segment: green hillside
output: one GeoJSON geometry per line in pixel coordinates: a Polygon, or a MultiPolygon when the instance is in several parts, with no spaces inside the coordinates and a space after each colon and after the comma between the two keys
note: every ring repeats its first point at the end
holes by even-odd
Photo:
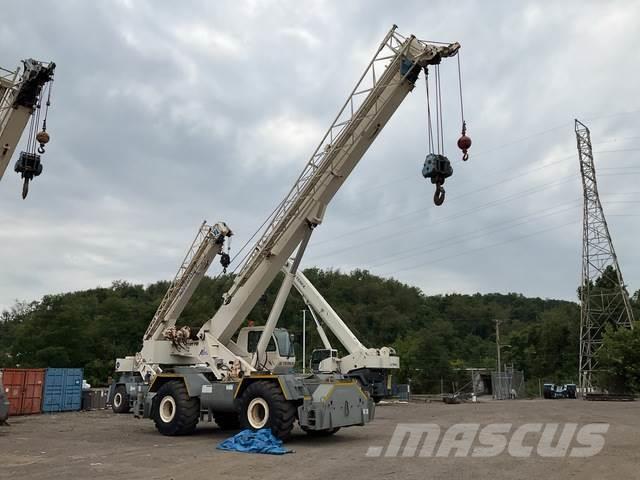
{"type": "MultiPolygon", "coordinates": [[[[358,336],[366,346],[394,346],[401,356],[400,382],[411,378],[415,391],[433,391],[440,382],[452,378],[454,369],[466,367],[494,367],[496,355],[494,319],[501,319],[501,343],[508,345],[503,348],[503,362],[523,370],[533,386],[539,379],[560,382],[576,382],[580,306],[573,302],[525,297],[516,293],[505,294],[425,296],[418,288],[375,276],[361,269],[348,273],[330,270],[309,269],[304,272],[358,336]]],[[[140,346],[142,334],[167,288],[168,282],[158,282],[146,287],[119,281],[109,287],[49,296],[31,303],[19,303],[0,316],[0,367],[83,366],[90,384],[103,385],[112,371],[115,358],[135,353],[140,346]]],[[[205,278],[182,316],[180,324],[198,327],[214,313],[232,279],[228,275],[217,279],[205,278]]],[[[303,302],[294,291],[286,305],[280,324],[300,337],[303,302]]],[[[257,325],[264,322],[277,291],[278,281],[274,283],[249,316],[257,325]]],[[[322,345],[308,316],[308,350],[322,345]]],[[[299,344],[296,353],[302,356],[299,344]]]]}

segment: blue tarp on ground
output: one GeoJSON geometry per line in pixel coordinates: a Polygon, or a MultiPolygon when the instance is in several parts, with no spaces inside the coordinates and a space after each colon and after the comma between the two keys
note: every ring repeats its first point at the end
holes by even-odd
{"type": "Polygon", "coordinates": [[[242,431],[234,436],[220,443],[216,448],[220,450],[241,452],[248,453],[257,453],[279,455],[293,452],[293,450],[284,448],[282,441],[273,435],[270,429],[264,429],[253,431],[248,429],[242,431]]]}

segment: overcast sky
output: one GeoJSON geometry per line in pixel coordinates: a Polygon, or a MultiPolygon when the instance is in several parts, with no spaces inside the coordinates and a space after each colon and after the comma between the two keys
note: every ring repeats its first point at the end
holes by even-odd
{"type": "Polygon", "coordinates": [[[420,287],[427,293],[520,292],[528,296],[574,299],[581,263],[581,187],[572,118],[579,117],[591,128],[600,191],[624,276],[632,291],[640,289],[640,266],[637,261],[639,153],[640,2],[436,2],[414,1],[307,2],[231,1],[226,2],[92,1],[4,2],[0,27],[0,67],[14,67],[27,56],[58,63],[48,127],[52,138],[43,159],[44,173],[33,182],[27,201],[20,199],[21,180],[10,167],[0,185],[0,309],[9,307],[17,300],[38,300],[42,295],[110,285],[115,279],[145,284],[171,278],[202,220],[227,222],[235,232],[232,248],[239,248],[287,192],[390,26],[397,23],[400,32],[431,40],[460,42],[466,119],[473,142],[470,161],[462,164],[455,143],[460,133],[456,61],[442,63],[445,140],[455,173],[446,183],[447,199],[442,208],[432,205],[433,186],[419,175],[426,153],[426,102],[422,77],[335,198],[303,261],[303,267],[364,268],[420,287]]]}

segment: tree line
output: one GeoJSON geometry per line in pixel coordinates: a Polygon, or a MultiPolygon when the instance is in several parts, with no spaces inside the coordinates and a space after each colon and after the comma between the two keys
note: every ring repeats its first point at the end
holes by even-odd
{"type": "MultiPolygon", "coordinates": [[[[411,382],[414,392],[438,392],[442,381],[448,384],[462,368],[496,368],[495,320],[500,319],[502,363],[523,371],[532,391],[537,391],[538,380],[555,383],[577,383],[580,310],[578,302],[525,297],[516,293],[426,295],[419,289],[392,279],[378,277],[365,270],[347,272],[310,268],[304,272],[365,345],[374,347],[389,346],[395,348],[401,359],[401,368],[395,378],[399,383],[411,382]]],[[[109,376],[113,374],[115,358],[131,355],[140,349],[142,336],[170,283],[162,281],[146,286],[117,281],[109,287],[45,296],[39,301],[19,302],[0,315],[0,367],[83,367],[88,381],[94,385],[105,385],[109,376]]],[[[197,330],[220,306],[223,293],[231,286],[232,276],[224,275],[214,279],[205,276],[179,321],[179,325],[187,325],[197,330]]],[[[619,351],[623,347],[631,361],[640,349],[627,346],[640,343],[638,334],[610,331],[603,361],[620,382],[620,374],[626,375],[624,382],[640,388],[637,375],[626,363],[620,367],[619,351]]],[[[304,302],[294,289],[286,304],[279,325],[288,329],[300,342],[304,302]]],[[[258,325],[265,322],[276,295],[279,282],[274,282],[247,318],[258,325]]],[[[307,353],[323,344],[307,314],[307,353]]],[[[302,350],[298,344],[296,353],[299,363],[302,350]]],[[[637,310],[639,301],[637,293],[633,303],[637,310]]]]}

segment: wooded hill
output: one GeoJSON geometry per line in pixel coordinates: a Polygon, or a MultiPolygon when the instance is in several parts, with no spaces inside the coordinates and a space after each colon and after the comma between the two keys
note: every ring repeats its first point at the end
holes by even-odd
{"type": "MultiPolygon", "coordinates": [[[[538,380],[577,383],[580,305],[571,302],[527,297],[515,293],[505,294],[425,296],[419,289],[394,280],[377,277],[362,269],[347,273],[331,270],[307,269],[305,273],[366,346],[394,346],[401,357],[400,382],[411,379],[415,391],[439,391],[440,380],[453,378],[454,369],[469,367],[496,367],[495,319],[502,319],[501,330],[502,361],[522,370],[537,390],[538,380]]],[[[115,358],[133,354],[140,348],[142,336],[168,286],[168,282],[157,282],[146,287],[119,281],[109,287],[48,296],[30,303],[18,303],[0,316],[0,366],[43,367],[84,367],[86,380],[95,385],[103,385],[112,373],[115,358]]],[[[214,313],[232,280],[229,275],[214,279],[205,277],[178,323],[197,328],[214,313]]],[[[303,301],[294,290],[286,305],[280,324],[301,338],[303,301]]],[[[277,292],[278,282],[274,283],[248,317],[257,324],[263,324],[277,292]]],[[[322,345],[309,316],[307,320],[307,352],[322,345]]],[[[302,349],[298,343],[297,356],[300,361],[302,349]]]]}

